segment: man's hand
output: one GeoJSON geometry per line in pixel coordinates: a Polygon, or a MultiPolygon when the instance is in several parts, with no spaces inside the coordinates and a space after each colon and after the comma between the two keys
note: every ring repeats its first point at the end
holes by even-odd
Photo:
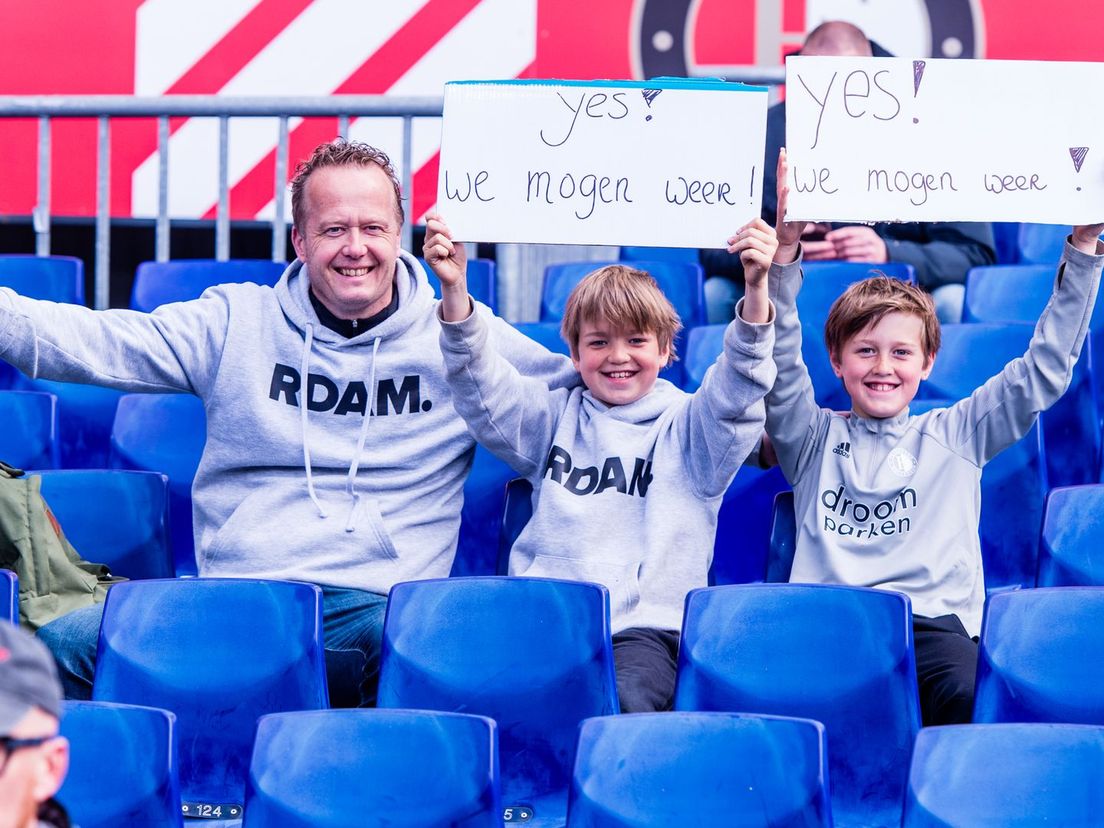
{"type": "Polygon", "coordinates": [[[1087,225],[1073,227],[1072,240],[1074,247],[1090,255],[1096,255],[1098,248],[1098,240],[1101,234],[1104,233],[1104,224],[1087,225]]]}
{"type": "Polygon", "coordinates": [[[444,320],[450,322],[462,321],[470,315],[472,308],[466,285],[466,252],[463,244],[454,244],[448,228],[438,214],[428,214],[426,234],[423,250],[423,256],[441,283],[442,289],[441,315],[444,320]]]}
{"type": "Polygon", "coordinates": [[[804,243],[804,259],[809,260],[833,260],[868,263],[884,263],[888,261],[888,252],[885,242],[872,227],[861,225],[843,227],[827,232],[823,241],[811,241],[804,243]]]}

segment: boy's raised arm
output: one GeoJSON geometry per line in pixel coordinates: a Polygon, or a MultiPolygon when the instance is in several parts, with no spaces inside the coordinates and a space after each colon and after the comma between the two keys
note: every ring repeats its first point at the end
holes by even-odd
{"type": "Polygon", "coordinates": [[[829,414],[818,408],[807,368],[801,356],[801,327],[796,306],[796,297],[802,282],[800,262],[800,239],[805,223],[785,221],[789,192],[786,154],[784,148],[780,151],[777,170],[778,203],[776,224],[778,245],[768,279],[769,294],[776,311],[774,357],[777,368],[777,378],[766,398],[766,428],[786,478],[793,485],[803,472],[806,464],[816,447],[815,440],[820,424],[829,414]]]}

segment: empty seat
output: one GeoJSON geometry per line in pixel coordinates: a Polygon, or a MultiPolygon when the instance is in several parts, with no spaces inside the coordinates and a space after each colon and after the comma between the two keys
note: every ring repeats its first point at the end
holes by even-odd
{"type": "MultiPolygon", "coordinates": [[[[466,273],[468,293],[476,300],[486,305],[497,314],[497,278],[495,262],[490,259],[472,258],[467,261],[466,273]]],[[[426,272],[431,285],[437,298],[441,296],[440,282],[424,259],[419,260],[426,272]]]]}
{"type": "Polygon", "coordinates": [[[41,473],[41,491],[69,540],[84,559],[108,565],[113,574],[132,579],[169,578],[175,574],[169,543],[168,502],[168,477],[155,472],[97,469],[49,471],[41,473]]]}
{"type": "MultiPolygon", "coordinates": [[[[664,294],[675,308],[684,326],[689,327],[706,324],[707,320],[703,289],[704,279],[702,266],[695,261],[689,262],[650,260],[636,260],[628,263],[631,267],[647,272],[653,276],[664,294]]],[[[541,321],[557,321],[562,320],[569,294],[580,281],[589,273],[604,266],[621,262],[587,262],[564,263],[548,265],[545,270],[542,293],[540,317],[541,321]]]]}
{"type": "Polygon", "coordinates": [[[912,265],[896,262],[873,264],[857,262],[825,261],[802,262],[803,280],[797,299],[797,306],[802,323],[822,332],[832,304],[852,284],[880,273],[912,284],[916,283],[915,271],[912,265]]]}
{"type": "Polygon", "coordinates": [[[805,719],[742,714],[685,712],[681,713],[635,714],[587,719],[581,726],[570,795],[568,828],[665,828],[682,825],[832,826],[824,729],[820,723],[805,719]]]}
{"type": "Polygon", "coordinates": [[[1053,587],[1003,592],[991,595],[986,604],[981,633],[974,711],[974,722],[1056,722],[1104,725],[1104,670],[1104,624],[1104,587],[1053,587]]]}
{"type": "Polygon", "coordinates": [[[404,710],[330,710],[267,715],[259,719],[247,790],[244,826],[264,828],[393,828],[425,826],[461,826],[465,828],[499,828],[502,824],[498,774],[496,726],[489,718],[462,714],[404,710]]]}
{"type": "Polygon", "coordinates": [[[18,602],[19,582],[16,573],[10,570],[0,568],[0,621],[18,622],[18,602]]]}
{"type": "Polygon", "coordinates": [[[224,261],[204,259],[181,259],[163,262],[149,261],[140,263],[137,267],[131,293],[130,307],[135,310],[148,312],[163,304],[199,298],[205,289],[219,284],[249,282],[265,285],[275,285],[287,267],[286,263],[255,259],[239,259],[224,261]]]}
{"type": "Polygon", "coordinates": [[[1100,780],[1104,774],[1104,728],[1081,725],[1051,724],[977,724],[926,728],[918,734],[911,765],[903,828],[1007,828],[1046,825],[1089,828],[1100,824],[1104,801],[1100,780]]]}
{"type": "Polygon", "coordinates": [[[971,268],[967,273],[962,322],[1017,322],[1034,324],[1045,307],[1052,293],[1056,275],[1056,265],[1052,263],[983,266],[971,268]]]}
{"type": "Polygon", "coordinates": [[[742,466],[723,496],[719,511],[713,558],[709,573],[709,585],[744,583],[763,581],[766,576],[772,505],[776,495],[790,488],[779,468],[761,469],[749,466],[742,466]]]}
{"type": "Polygon", "coordinates": [[[1104,586],[1104,561],[1099,554],[1104,545],[1104,485],[1095,484],[1082,486],[1055,488],[1048,493],[1044,510],[1038,566],[1037,586],[1104,586]]]}
{"type": "Polygon", "coordinates": [[[698,248],[651,247],[635,246],[621,246],[619,256],[620,261],[633,264],[640,261],[661,261],[699,263],[699,257],[698,248]]]}
{"type": "Polygon", "coordinates": [[[1018,244],[1019,250],[1019,263],[1038,263],[1056,265],[1062,256],[1066,240],[1072,230],[1069,225],[1022,223],[1019,228],[1018,244]]]}
{"type": "Polygon", "coordinates": [[[118,402],[123,395],[121,391],[94,385],[27,378],[20,375],[14,380],[13,389],[49,393],[56,397],[58,417],[58,449],[59,465],[66,468],[103,468],[108,466],[110,450],[110,436],[118,402]]]}
{"type": "MultiPolygon", "coordinates": [[[[817,404],[835,410],[850,410],[850,400],[842,383],[834,372],[823,336],[823,326],[818,327],[808,324],[802,324],[802,337],[801,354],[809,373],[817,404]]],[[[701,326],[691,329],[686,337],[683,361],[686,378],[683,387],[690,392],[700,387],[706,372],[714,364],[722,349],[725,326],[718,324],[701,326]]]]}
{"type": "Polygon", "coordinates": [[[464,499],[456,554],[451,572],[451,576],[493,575],[497,573],[499,546],[507,484],[517,475],[509,466],[481,446],[477,445],[471,470],[464,484],[464,499]]]}
{"type": "Polygon", "coordinates": [[[206,440],[206,414],[202,403],[196,396],[171,394],[126,394],[120,400],[112,430],[110,464],[114,468],[154,471],[167,475],[169,490],[169,514],[172,546],[177,576],[197,573],[192,518],[191,487],[206,440]]]}
{"type": "Polygon", "coordinates": [[[759,713],[811,718],[826,727],[833,813],[837,825],[897,825],[900,819],[910,754],[920,719],[909,600],[903,595],[888,591],[824,585],[761,584],[720,586],[690,591],[687,600],[679,657],[675,709],[759,713]]]}
{"type": "Polygon", "coordinates": [[[60,733],[70,742],[70,764],[57,799],[64,804],[74,822],[84,828],[117,828],[128,825],[182,826],[174,714],[162,709],[100,702],[70,702],[63,703],[60,733]]]}
{"type": "Polygon", "coordinates": [[[52,469],[59,465],[57,397],[46,392],[16,391],[0,391],[0,423],[4,424],[0,432],[0,459],[12,466],[25,469],[52,469]]]}
{"type": "Polygon", "coordinates": [[[224,806],[224,817],[239,817],[257,718],[265,713],[325,708],[328,704],[323,654],[321,589],[308,583],[206,578],[123,582],[112,587],[105,601],[93,687],[93,699],[159,707],[176,713],[179,732],[181,789],[187,817],[208,806],[224,806]]]}
{"type": "Polygon", "coordinates": [[[413,708],[470,713],[492,717],[498,723],[504,808],[527,806],[534,814],[532,825],[562,825],[579,722],[591,716],[612,714],[618,710],[611,642],[608,592],[600,585],[546,579],[489,577],[444,579],[399,583],[391,589],[383,634],[378,700],[380,708],[413,708]]]}

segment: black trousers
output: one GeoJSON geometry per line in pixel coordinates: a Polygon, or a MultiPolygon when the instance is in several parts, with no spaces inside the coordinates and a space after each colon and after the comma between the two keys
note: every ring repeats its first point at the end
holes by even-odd
{"type": "Polygon", "coordinates": [[[665,711],[672,708],[676,676],[679,633],[675,631],[640,628],[629,628],[613,636],[612,640],[616,675],[621,711],[627,713],[665,711]]]}
{"type": "Polygon", "coordinates": [[[959,618],[954,614],[931,618],[913,616],[915,656],[923,726],[968,723],[972,720],[972,714],[978,654],[978,641],[969,637],[959,618]]]}

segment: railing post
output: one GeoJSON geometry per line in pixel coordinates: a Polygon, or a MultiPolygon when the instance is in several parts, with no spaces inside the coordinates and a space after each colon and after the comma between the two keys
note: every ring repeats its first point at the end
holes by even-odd
{"type": "Polygon", "coordinates": [[[158,121],[158,212],[156,221],[155,244],[155,257],[157,262],[167,262],[170,257],[170,239],[169,200],[168,192],[169,188],[169,120],[167,116],[160,116],[158,121]]]}
{"type": "Polygon", "coordinates": [[[110,287],[110,118],[104,114],[98,118],[97,191],[94,290],[94,307],[98,310],[106,309],[109,305],[110,287]]]}
{"type": "Polygon", "coordinates": [[[36,237],[36,256],[49,256],[51,251],[50,223],[51,152],[51,118],[43,115],[39,120],[38,139],[37,200],[32,219],[33,227],[36,237]]]}
{"type": "Polygon", "coordinates": [[[287,224],[285,210],[287,182],[288,147],[289,139],[288,116],[280,116],[275,162],[274,203],[274,215],[272,229],[272,260],[278,262],[287,262],[286,246],[287,224]]]}
{"type": "Polygon", "coordinates": [[[229,117],[223,114],[219,119],[218,181],[218,202],[216,216],[216,260],[225,261],[230,258],[230,230],[228,170],[229,164],[229,117]]]}

